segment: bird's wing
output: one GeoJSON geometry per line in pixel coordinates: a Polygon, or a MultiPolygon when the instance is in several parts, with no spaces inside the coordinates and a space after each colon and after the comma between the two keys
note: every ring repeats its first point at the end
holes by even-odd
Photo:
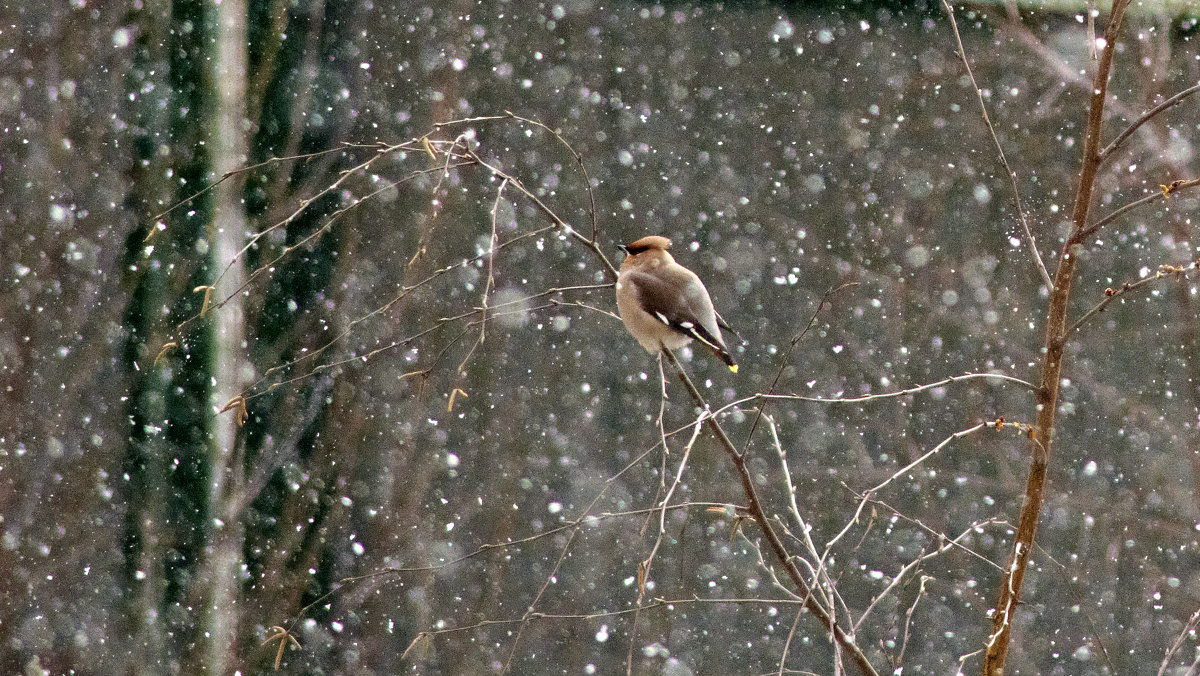
{"type": "Polygon", "coordinates": [[[728,352],[719,331],[708,294],[700,281],[684,272],[673,273],[660,269],[652,274],[640,271],[626,273],[637,292],[638,305],[646,312],[676,331],[692,337],[719,352],[728,352]]]}
{"type": "Polygon", "coordinates": [[[720,329],[730,332],[741,344],[745,345],[748,341],[743,337],[714,309],[714,311],[717,323],[720,329]]]}

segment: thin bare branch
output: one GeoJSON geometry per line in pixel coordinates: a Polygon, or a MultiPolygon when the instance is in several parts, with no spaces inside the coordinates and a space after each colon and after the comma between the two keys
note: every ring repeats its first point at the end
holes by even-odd
{"type": "Polygon", "coordinates": [[[436,129],[452,126],[458,126],[480,122],[502,120],[509,119],[509,115],[487,115],[485,116],[480,116],[456,119],[436,123],[432,126],[436,129]]]}
{"type": "MultiPolygon", "coordinates": [[[[1035,549],[1040,555],[1053,564],[1061,576],[1063,586],[1065,587],[1076,605],[1081,609],[1088,606],[1076,587],[1076,582],[1080,581],[1080,576],[1071,574],[1066,565],[1059,561],[1039,544],[1035,542],[1035,549]]],[[[1091,639],[1098,649],[1111,674],[1119,673],[1110,656],[1101,634],[1094,621],[1091,612],[1083,611],[1082,616],[1085,620],[1091,633],[1091,639]]]]}
{"type": "MultiPolygon", "coordinates": [[[[488,247],[488,262],[485,288],[481,298],[480,313],[481,319],[486,320],[489,295],[495,284],[494,270],[496,247],[498,243],[497,229],[498,214],[507,180],[503,180],[498,188],[495,201],[491,210],[491,232],[488,247]]],[[[481,344],[485,339],[485,332],[481,328],[480,339],[481,344]]]]}
{"type": "Polygon", "coordinates": [[[1100,153],[1101,159],[1107,159],[1139,128],[1157,115],[1178,104],[1186,98],[1200,90],[1200,83],[1180,92],[1146,112],[1120,134],[1106,147],[1100,153]]]}
{"type": "Polygon", "coordinates": [[[1009,164],[1000,141],[989,116],[983,94],[975,79],[959,32],[953,8],[948,0],[943,0],[943,5],[947,13],[957,46],[957,53],[962,61],[978,99],[983,119],[996,148],[999,161],[1009,180],[1017,215],[1025,240],[1043,284],[1048,289],[1053,289],[1053,282],[1043,260],[1021,201],[1016,174],[1009,164]]]}
{"type": "MultiPolygon", "coordinates": [[[[585,509],[580,512],[580,517],[525,537],[481,545],[466,554],[431,565],[402,567],[392,566],[361,575],[343,578],[337,581],[332,589],[302,608],[289,625],[289,630],[293,630],[312,608],[327,602],[331,597],[344,591],[347,586],[384,576],[437,572],[494,551],[501,551],[544,539],[603,521],[658,513],[663,509],[660,505],[618,512],[591,513],[591,509],[595,507],[611,485],[630,469],[639,464],[655,447],[647,450],[605,481],[605,486],[585,509]]],[[[667,508],[673,510],[701,508],[707,511],[728,506],[721,503],[705,502],[688,502],[671,505],[667,508]]]]}
{"type": "MultiPolygon", "coordinates": [[[[206,310],[222,308],[241,293],[262,274],[273,269],[285,257],[319,239],[329,231],[335,221],[346,212],[360,205],[364,200],[393,186],[412,179],[419,175],[440,171],[440,167],[413,171],[391,184],[331,213],[322,226],[299,242],[285,248],[280,255],[250,273],[242,283],[218,302],[204,309],[206,310]]],[[[403,144],[385,147],[370,159],[350,169],[344,170],[333,184],[322,189],[308,199],[301,200],[300,206],[294,210],[286,217],[252,236],[211,283],[215,288],[235,265],[268,234],[293,222],[316,200],[330,193],[356,173],[364,172],[383,155],[404,147],[403,144]]],[[[172,337],[182,339],[184,328],[206,316],[205,312],[198,312],[174,326],[172,337]]],[[[174,209],[202,193],[198,193],[171,208],[174,209]]],[[[224,179],[247,170],[238,170],[227,175],[224,179]]],[[[261,166],[270,162],[264,162],[253,166],[261,166]]]]}
{"type": "MultiPolygon", "coordinates": [[[[275,381],[261,392],[254,392],[278,374],[307,362],[315,361],[318,357],[351,334],[358,325],[368,320],[382,315],[397,303],[419,289],[431,283],[451,271],[460,269],[464,263],[458,262],[438,269],[413,285],[404,287],[390,300],[368,313],[349,322],[343,330],[320,346],[299,357],[266,370],[260,378],[242,391],[247,400],[261,396],[273,388],[292,383],[321,371],[358,361],[365,362],[380,354],[408,344],[444,326],[449,322],[472,316],[478,313],[477,309],[452,317],[440,318],[438,322],[414,335],[377,348],[363,355],[354,355],[338,361],[316,366],[307,373],[297,377],[275,381]]],[[[549,230],[551,226],[518,235],[496,246],[498,251],[525,239],[536,236],[549,230]]],[[[482,260],[489,252],[484,252],[465,262],[468,264],[482,260]]],[[[590,287],[565,287],[563,290],[590,287]]],[[[539,297],[540,293],[529,298],[539,297]]]]}
{"type": "MultiPolygon", "coordinates": [[[[703,429],[703,422],[708,413],[704,412],[692,423],[693,433],[684,448],[678,468],[674,473],[674,479],[666,492],[657,503],[663,507],[658,513],[658,530],[650,552],[638,565],[638,596],[634,607],[640,609],[644,603],[646,591],[650,586],[650,575],[653,562],[667,532],[666,525],[666,508],[682,480],[690,454],[703,429]]],[[[629,637],[629,647],[626,661],[627,673],[632,674],[636,634],[640,613],[635,613],[629,637]]],[[[660,417],[659,426],[662,441],[664,464],[667,456],[667,444],[665,431],[660,417]]],[[[666,380],[665,373],[661,373],[664,388],[662,401],[665,405],[665,388],[666,380]]],[[[666,472],[661,472],[661,476],[665,479],[666,472]]]]}
{"type": "Polygon", "coordinates": [[[882,482],[864,493],[854,515],[838,533],[826,543],[825,550],[820,560],[821,566],[827,560],[836,544],[841,541],[859,520],[870,498],[895,480],[903,476],[922,463],[938,453],[954,440],[964,437],[986,428],[996,426],[996,422],[982,422],[969,428],[954,433],[944,439],[934,447],[915,460],[891,475],[882,482]]]}
{"type": "Polygon", "coordinates": [[[528,607],[513,639],[511,649],[500,674],[506,674],[510,672],[514,660],[524,631],[533,615],[538,604],[542,599],[547,590],[557,577],[560,569],[569,552],[575,537],[581,529],[577,527],[571,530],[557,560],[549,573],[544,580],[535,597],[528,607]]]}
{"type": "MultiPolygon", "coordinates": [[[[1070,86],[1086,89],[1090,89],[1093,83],[1094,71],[1090,77],[1087,71],[1077,68],[1065,60],[1060,53],[1039,39],[1035,33],[1022,23],[1016,3],[1012,0],[1006,0],[1005,5],[1008,10],[1008,19],[1002,26],[1039,57],[1034,63],[1042,65],[1057,82],[1051,88],[1060,93],[1070,86]]],[[[1132,108],[1120,98],[1114,98],[1106,104],[1113,112],[1127,119],[1133,119],[1139,116],[1140,111],[1132,108]]],[[[1143,136],[1151,153],[1163,153],[1166,146],[1164,139],[1152,131],[1151,127],[1145,127],[1143,136]]],[[[1039,108],[1044,113],[1055,108],[1051,103],[1058,95],[1046,96],[1039,108]]],[[[1096,43],[1094,29],[1089,35],[1089,43],[1093,47],[1096,43]]],[[[1094,22],[1095,8],[1091,7],[1091,14],[1094,22]]]]}
{"type": "Polygon", "coordinates": [[[796,614],[786,639],[779,661],[779,665],[776,672],[777,676],[782,676],[785,672],[785,666],[788,654],[790,650],[791,644],[794,637],[801,618],[804,612],[802,607],[796,614]]]}
{"type": "MultiPolygon", "coordinates": [[[[924,596],[927,582],[934,578],[923,574],[920,579],[918,592],[911,606],[906,610],[903,637],[901,643],[901,647],[896,659],[897,670],[902,668],[904,657],[909,640],[911,629],[912,618],[919,602],[924,596]]],[[[939,550],[935,555],[943,550],[939,550]]]]}
{"type": "Polygon", "coordinates": [[[569,151],[575,159],[585,179],[585,188],[589,201],[589,211],[592,223],[592,231],[591,242],[596,243],[599,233],[598,218],[592,181],[584,163],[582,154],[576,151],[567,141],[558,130],[552,129],[540,121],[518,115],[506,109],[506,114],[513,119],[536,126],[553,135],[555,139],[569,151]]]}
{"type": "MultiPolygon", "coordinates": [[[[225,173],[216,181],[170,207],[166,210],[152,216],[149,220],[157,222],[165,216],[193,201],[204,194],[212,190],[225,181],[237,175],[249,172],[259,168],[298,159],[309,159],[331,153],[343,152],[345,147],[337,147],[311,153],[307,153],[296,156],[273,157],[258,163],[225,173]]],[[[165,230],[165,226],[153,228],[151,233],[146,237],[147,241],[158,231],[165,230]]]]}
{"type": "MultiPolygon", "coordinates": [[[[420,642],[442,635],[466,632],[489,627],[527,623],[536,620],[562,621],[567,620],[589,621],[599,619],[621,617],[637,613],[639,609],[634,608],[612,611],[599,611],[588,613],[544,613],[536,612],[526,617],[495,620],[483,620],[472,624],[425,631],[418,634],[405,651],[404,656],[420,642]]],[[[793,599],[773,598],[701,598],[696,596],[689,598],[670,599],[659,598],[639,610],[657,609],[671,610],[677,606],[694,605],[719,605],[724,604],[774,606],[794,606],[802,603],[793,599]]],[[[806,672],[787,672],[791,673],[808,673],[806,672]]]]}
{"type": "MultiPolygon", "coordinates": [[[[947,534],[932,527],[918,519],[911,517],[884,501],[857,492],[843,484],[845,488],[857,497],[867,499],[869,503],[887,510],[903,521],[910,523],[924,531],[934,538],[947,541],[951,540],[947,534]]],[[[992,561],[982,554],[958,542],[952,542],[956,549],[984,564],[998,570],[1004,570],[1001,566],[992,561]]],[[[976,524],[977,529],[992,525],[998,525],[1008,529],[1012,528],[1011,524],[998,518],[991,518],[976,524]]]]}
{"type": "Polygon", "coordinates": [[[1156,676],[1164,676],[1169,668],[1171,660],[1180,649],[1188,636],[1195,633],[1200,626],[1200,610],[1196,610],[1190,618],[1165,654],[1156,676]]]}
{"type": "MultiPolygon", "coordinates": [[[[852,288],[858,286],[858,282],[850,282],[828,289],[825,293],[803,329],[793,337],[787,350],[781,359],[780,364],[770,385],[766,391],[772,395],[790,361],[790,356],[798,344],[809,331],[816,325],[816,321],[823,307],[829,302],[833,295],[845,289],[852,288]]],[[[761,406],[752,423],[742,446],[742,454],[746,452],[761,419],[765,412],[765,406],[761,406]]]]}
{"type": "Polygon", "coordinates": [[[583,160],[583,156],[570,144],[560,132],[537,120],[517,114],[509,110],[505,110],[505,115],[492,115],[464,118],[438,123],[433,126],[438,129],[446,127],[483,122],[514,120],[540,128],[550,134],[571,153],[582,173],[585,181],[585,188],[589,201],[589,212],[592,224],[592,235],[590,241],[596,243],[599,231],[597,211],[592,181],[583,160]]]}
{"type": "Polygon", "coordinates": [[[1024,380],[1004,374],[996,373],[969,373],[957,376],[953,376],[937,381],[895,391],[851,397],[814,397],[802,395],[782,395],[760,394],[751,398],[774,399],[781,399],[812,402],[816,403],[845,404],[864,403],[916,394],[955,383],[979,379],[986,379],[1012,383],[1036,393],[1038,389],[1035,385],[1024,380]]]}
{"type": "Polygon", "coordinates": [[[1108,288],[1105,292],[1105,298],[1094,306],[1078,319],[1067,331],[1067,335],[1071,335],[1096,314],[1105,310],[1110,303],[1131,292],[1168,277],[1179,279],[1185,278],[1187,271],[1191,269],[1200,268],[1200,260],[1186,267],[1167,265],[1161,265],[1154,275],[1146,277],[1135,282],[1126,282],[1116,289],[1108,288]]]}
{"type": "Polygon", "coordinates": [[[566,234],[591,250],[600,260],[607,270],[611,278],[615,280],[617,276],[617,269],[599,247],[598,243],[584,236],[549,208],[539,197],[529,190],[518,180],[496,166],[485,161],[472,150],[468,149],[467,154],[479,164],[487,169],[497,177],[509,179],[511,185],[533,202],[535,206],[566,234]]]}
{"type": "MultiPolygon", "coordinates": [[[[823,596],[822,601],[828,603],[831,608],[836,601],[849,622],[853,617],[836,590],[836,584],[822,564],[820,552],[811,536],[811,528],[801,514],[796,499],[796,489],[793,482],[786,452],[782,447],[773,418],[766,416],[767,428],[770,433],[772,446],[780,460],[781,467],[788,492],[789,511],[798,524],[800,536],[796,539],[802,543],[816,565],[810,563],[805,559],[800,559],[809,569],[811,580],[810,587],[814,590],[820,590],[823,596]]],[[[786,523],[780,526],[786,528],[786,523]]]]}
{"type": "MultiPolygon", "coordinates": [[[[776,559],[784,568],[795,587],[803,592],[805,606],[822,624],[840,649],[845,651],[863,674],[869,676],[879,676],[852,634],[846,632],[827,608],[821,605],[812,594],[795,562],[768,518],[764,510],[744,455],[739,453],[726,434],[715,416],[709,415],[705,420],[710,432],[729,457],[742,484],[743,492],[748,501],[747,510],[766,538],[776,559]]],[[[677,359],[669,350],[663,349],[662,353],[672,365],[696,406],[702,410],[710,410],[706,402],[677,359]]]]}
{"type": "Polygon", "coordinates": [[[489,306],[489,298],[494,286],[494,269],[496,250],[498,239],[497,233],[499,208],[503,198],[503,192],[509,181],[504,178],[498,188],[490,213],[491,229],[487,252],[487,272],[483,291],[481,295],[480,305],[477,309],[480,317],[476,323],[480,326],[478,338],[463,358],[456,370],[460,381],[465,380],[465,368],[471,357],[479,346],[483,345],[486,339],[486,335],[489,306]]]}
{"type": "Polygon", "coordinates": [[[722,415],[743,408],[746,404],[758,400],[785,400],[832,404],[858,404],[916,394],[950,384],[979,379],[993,379],[1016,384],[1036,394],[1038,390],[1037,386],[1027,381],[1004,374],[992,373],[970,373],[957,376],[953,376],[934,382],[895,391],[852,397],[819,397],[791,394],[777,394],[759,393],[732,401],[714,411],[714,415],[722,415]]]}
{"type": "Polygon", "coordinates": [[[1069,242],[1073,244],[1081,243],[1096,232],[1132,209],[1149,204],[1162,199],[1166,199],[1177,191],[1194,187],[1200,184],[1200,179],[1194,179],[1186,180],[1180,179],[1161,186],[1161,191],[1152,193],[1144,197],[1122,206],[1100,220],[1078,232],[1070,238],[1069,242]]]}
{"type": "Polygon", "coordinates": [[[1095,0],[1088,0],[1088,13],[1087,34],[1089,46],[1089,57],[1094,67],[1098,60],[1098,56],[1096,36],[1096,27],[1095,20],[1098,13],[1096,6],[1095,0]]]}

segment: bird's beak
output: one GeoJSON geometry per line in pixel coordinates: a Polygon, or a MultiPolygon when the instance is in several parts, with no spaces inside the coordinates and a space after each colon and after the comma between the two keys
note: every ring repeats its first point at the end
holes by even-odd
{"type": "Polygon", "coordinates": [[[627,255],[630,255],[629,247],[623,244],[619,244],[615,246],[618,250],[627,255]]]}

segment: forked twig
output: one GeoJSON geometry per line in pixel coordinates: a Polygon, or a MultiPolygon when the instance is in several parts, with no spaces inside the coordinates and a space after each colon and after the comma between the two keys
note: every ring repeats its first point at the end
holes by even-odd
{"type": "MultiPolygon", "coordinates": [[[[851,634],[838,623],[832,612],[817,601],[791,555],[768,518],[764,510],[744,455],[737,450],[715,417],[709,414],[705,421],[711,433],[729,457],[742,484],[743,492],[747,500],[747,510],[765,536],[776,559],[783,567],[795,588],[801,590],[806,608],[818,619],[841,650],[846,652],[865,676],[879,676],[877,672],[851,634]]],[[[702,410],[710,410],[705,400],[673,353],[664,348],[661,352],[672,365],[696,406],[702,410]]]]}
{"type": "MultiPolygon", "coordinates": [[[[1158,670],[1157,676],[1164,676],[1168,669],[1173,656],[1180,650],[1186,638],[1190,634],[1194,634],[1200,626],[1200,610],[1196,610],[1192,615],[1172,644],[1166,652],[1158,670]]],[[[1193,663],[1193,668],[1195,667],[1195,663],[1193,663]]]]}

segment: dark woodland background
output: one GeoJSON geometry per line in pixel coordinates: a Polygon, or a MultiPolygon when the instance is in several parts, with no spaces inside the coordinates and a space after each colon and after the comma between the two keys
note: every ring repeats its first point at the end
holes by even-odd
{"type": "MultiPolygon", "coordinates": [[[[638,568],[654,543],[657,520],[643,512],[661,497],[662,468],[676,469],[691,428],[621,472],[658,441],[659,370],[616,321],[611,289],[563,291],[494,311],[483,341],[468,316],[486,291],[493,307],[554,288],[610,282],[596,253],[559,230],[523,195],[477,165],[444,171],[420,139],[461,142],[520,182],[587,238],[593,229],[587,183],[570,151],[544,129],[512,118],[434,128],[434,123],[509,112],[550,125],[581,155],[592,180],[600,250],[654,232],[674,238],[677,258],[702,274],[722,314],[746,337],[736,377],[700,352],[684,362],[714,407],[767,390],[782,367],[775,391],[836,398],[883,392],[987,370],[1034,381],[1047,296],[1019,234],[1011,193],[941,7],[932,4],[347,2],[247,0],[244,129],[218,124],[214,52],[222,43],[213,7],[199,1],[79,2],[0,6],[0,572],[0,668],[6,673],[262,673],[273,669],[272,625],[288,626],[303,647],[283,653],[288,673],[571,673],[695,674],[775,673],[790,636],[786,668],[832,673],[834,653],[822,627],[795,607],[759,562],[756,527],[705,507],[745,500],[719,449],[702,434],[673,501],[705,503],[670,511],[646,599],[702,600],[643,609],[632,631],[638,568]],[[159,216],[220,178],[219,147],[245,131],[247,164],[333,149],[327,154],[267,164],[228,180],[245,223],[237,242],[300,214],[256,241],[234,267],[254,275],[242,296],[185,327],[217,273],[217,189],[159,216]],[[253,392],[235,447],[218,448],[223,367],[253,392]],[[245,345],[231,357],[217,347],[224,312],[244,315],[245,345]],[[321,193],[378,147],[419,139],[321,193]],[[443,566],[488,544],[532,537],[592,514],[595,520],[443,566]],[[340,580],[390,567],[417,568],[351,583],[299,615],[340,580]],[[847,282],[789,353],[828,289],[847,282]],[[521,619],[532,603],[539,614],[591,616],[521,619]],[[488,256],[493,224],[502,249],[488,256]],[[266,372],[308,354],[294,369],[266,372]]],[[[1153,673],[1200,604],[1200,350],[1194,278],[1166,280],[1110,306],[1071,341],[1046,507],[1009,661],[1012,674],[1153,673]]],[[[827,562],[847,607],[860,614],[904,566],[978,523],[957,548],[908,570],[856,636],[880,671],[902,658],[906,673],[949,674],[984,641],[1025,478],[1027,444],[1004,430],[961,438],[882,492],[860,520],[827,562]]],[[[1081,13],[958,7],[964,41],[1043,251],[1057,252],[1073,193],[1089,84],[1087,23],[1081,13]]],[[[868,404],[773,402],[771,413],[814,541],[826,543],[852,519],[859,495],[956,432],[988,419],[1032,420],[1033,396],[1013,384],[980,379],[868,404]]],[[[1076,317],[1116,286],[1197,259],[1195,192],[1177,195],[1112,223],[1082,250],[1076,317]]],[[[1113,75],[1110,136],[1157,102],[1200,81],[1196,13],[1132,11],[1113,75]]],[[[1145,127],[1100,177],[1099,215],[1197,171],[1198,104],[1190,99],[1145,127]]],[[[768,430],[757,429],[748,456],[769,511],[786,520],[787,490],[768,430]]],[[[671,380],[664,424],[669,432],[695,420],[689,399],[671,380]]],[[[722,419],[739,446],[749,432],[753,400],[722,419]]],[[[1189,635],[1171,664],[1183,674],[1197,646],[1189,635]]]]}

